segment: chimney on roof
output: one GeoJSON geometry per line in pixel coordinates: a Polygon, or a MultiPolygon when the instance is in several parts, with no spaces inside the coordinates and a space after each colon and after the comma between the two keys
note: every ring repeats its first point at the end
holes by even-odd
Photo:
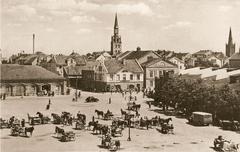
{"type": "Polygon", "coordinates": [[[138,46],[136,50],[137,51],[141,51],[141,48],[138,46]]]}

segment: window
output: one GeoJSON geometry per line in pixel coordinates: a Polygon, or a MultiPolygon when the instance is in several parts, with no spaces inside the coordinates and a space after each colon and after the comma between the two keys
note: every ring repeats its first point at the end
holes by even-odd
{"type": "Polygon", "coordinates": [[[156,78],[157,74],[157,70],[154,70],[154,75],[156,78]]]}
{"type": "Polygon", "coordinates": [[[137,80],[140,80],[140,74],[137,74],[137,80]]]}
{"type": "Polygon", "coordinates": [[[118,82],[120,79],[120,75],[118,73],[117,78],[118,82]]]}
{"type": "Polygon", "coordinates": [[[150,83],[150,86],[153,87],[153,81],[151,79],[150,83]]]}
{"type": "Polygon", "coordinates": [[[163,72],[161,71],[159,71],[159,76],[160,78],[163,74],[163,72]]]}
{"type": "Polygon", "coordinates": [[[99,71],[102,71],[102,66],[99,66],[99,71]]]}
{"type": "Polygon", "coordinates": [[[126,74],[123,74],[123,80],[126,80],[126,74]]]}
{"type": "Polygon", "coordinates": [[[130,80],[133,80],[133,74],[130,75],[130,80]]]}
{"type": "Polygon", "coordinates": [[[113,74],[110,74],[110,79],[112,82],[114,78],[113,74]]]}
{"type": "Polygon", "coordinates": [[[153,71],[149,71],[150,72],[150,76],[152,79],[153,75],[153,71]]]}

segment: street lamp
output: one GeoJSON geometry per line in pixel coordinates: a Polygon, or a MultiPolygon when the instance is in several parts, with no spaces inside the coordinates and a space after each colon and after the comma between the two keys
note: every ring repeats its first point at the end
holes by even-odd
{"type": "Polygon", "coordinates": [[[75,84],[76,90],[75,96],[76,102],[78,97],[77,94],[77,80],[78,76],[76,76],[76,86],[75,84]]]}
{"type": "MultiPolygon", "coordinates": [[[[128,126],[129,128],[128,133],[128,137],[127,141],[131,141],[130,133],[131,121],[130,109],[128,106],[128,126]]],[[[130,105],[131,95],[131,90],[130,93],[129,103],[130,105]]]]}

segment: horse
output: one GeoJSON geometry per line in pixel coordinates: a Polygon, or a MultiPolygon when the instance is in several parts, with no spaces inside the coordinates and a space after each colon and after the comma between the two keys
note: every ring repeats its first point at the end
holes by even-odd
{"type": "Polygon", "coordinates": [[[97,123],[95,123],[93,128],[93,132],[97,131],[96,132],[96,134],[99,130],[99,133],[102,133],[102,125],[97,123]]]}
{"type": "Polygon", "coordinates": [[[86,124],[86,115],[78,113],[77,116],[77,120],[79,120],[84,124],[86,124]]]}
{"type": "Polygon", "coordinates": [[[91,121],[88,123],[88,127],[90,131],[90,127],[93,126],[93,127],[99,122],[97,121],[91,121]]]}
{"type": "Polygon", "coordinates": [[[48,123],[51,119],[49,117],[45,116],[40,112],[37,112],[36,115],[38,115],[38,116],[41,120],[42,125],[43,124],[48,123]]]}
{"type": "Polygon", "coordinates": [[[121,114],[122,116],[127,114],[127,112],[121,109],[121,114]]]}
{"type": "Polygon", "coordinates": [[[133,106],[133,110],[134,108],[137,112],[141,107],[141,104],[134,104],[133,106]]]}
{"type": "Polygon", "coordinates": [[[34,132],[34,127],[33,126],[31,127],[25,127],[25,135],[27,136],[28,131],[32,137],[33,130],[34,132]]]}
{"type": "Polygon", "coordinates": [[[120,150],[120,142],[121,141],[117,140],[116,139],[115,144],[118,150],[119,148],[120,150]]]}
{"type": "Polygon", "coordinates": [[[59,124],[63,122],[63,120],[58,114],[52,113],[51,115],[53,118],[53,123],[55,124],[59,124]]]}
{"type": "Polygon", "coordinates": [[[159,122],[161,125],[165,123],[169,124],[169,121],[172,121],[172,118],[163,119],[162,118],[158,119],[161,121],[159,122]]]}
{"type": "Polygon", "coordinates": [[[99,116],[103,117],[104,116],[104,112],[103,111],[95,110],[95,114],[96,112],[99,119],[99,116]]]}

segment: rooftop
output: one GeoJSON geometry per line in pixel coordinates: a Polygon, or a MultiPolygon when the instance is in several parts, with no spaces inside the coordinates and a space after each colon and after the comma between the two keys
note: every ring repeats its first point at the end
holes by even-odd
{"type": "Polygon", "coordinates": [[[1,76],[0,80],[3,81],[20,80],[64,80],[64,78],[43,68],[39,66],[27,65],[8,64],[7,64],[2,64],[0,65],[1,69],[1,76]]]}

